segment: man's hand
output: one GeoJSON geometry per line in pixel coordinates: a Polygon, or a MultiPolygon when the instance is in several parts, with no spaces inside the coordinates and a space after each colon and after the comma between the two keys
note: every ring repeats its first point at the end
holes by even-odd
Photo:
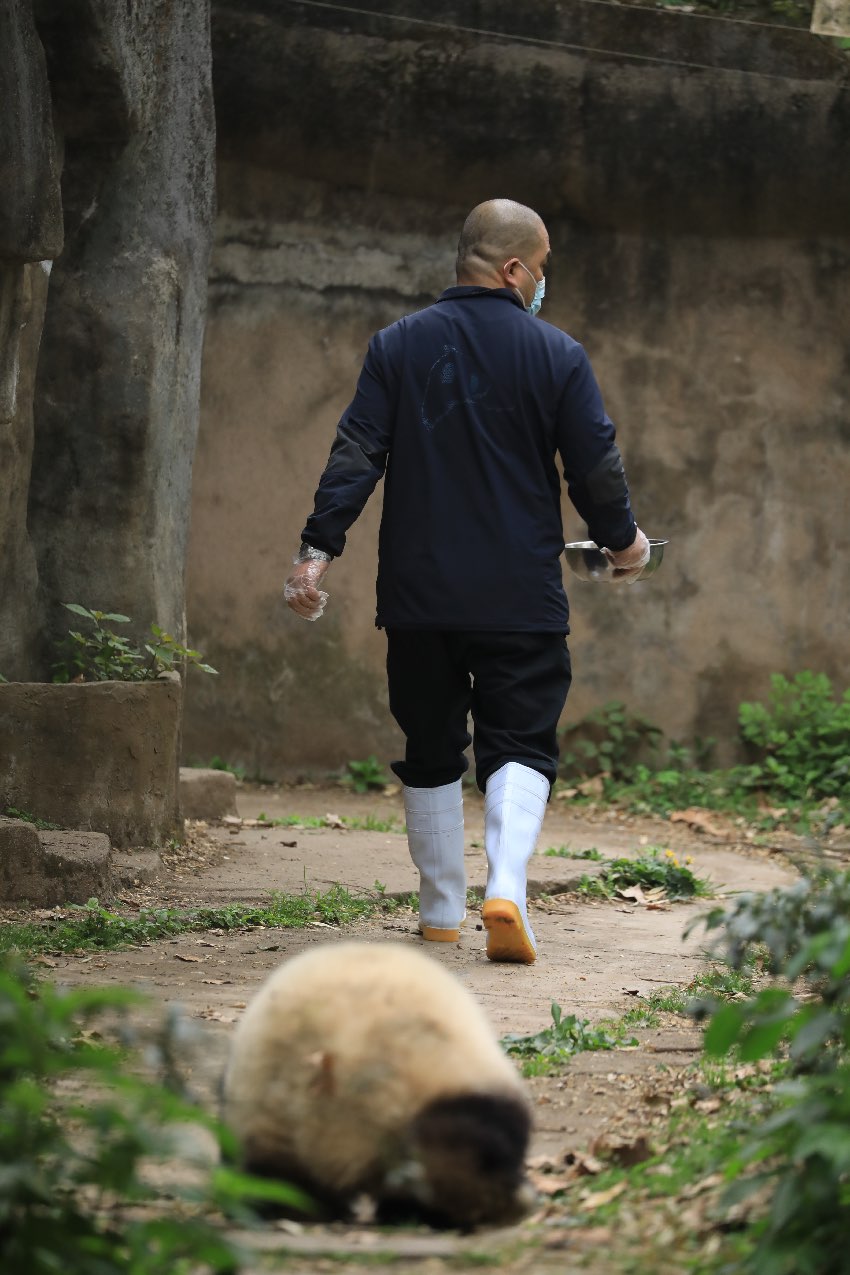
{"type": "Polygon", "coordinates": [[[297,614],[307,620],[314,621],[321,617],[328,599],[328,594],[319,588],[331,561],[314,560],[296,561],[292,572],[284,585],[284,598],[290,608],[297,614]]]}
{"type": "Polygon", "coordinates": [[[636,580],[649,560],[650,554],[649,540],[638,527],[634,542],[625,549],[615,552],[604,547],[603,551],[613,567],[612,576],[615,581],[630,583],[636,580]]]}

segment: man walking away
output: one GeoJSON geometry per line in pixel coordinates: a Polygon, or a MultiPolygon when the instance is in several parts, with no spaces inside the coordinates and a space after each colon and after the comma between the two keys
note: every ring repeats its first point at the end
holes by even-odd
{"type": "Polygon", "coordinates": [[[420,931],[427,941],[457,941],[466,903],[461,777],[467,768],[468,716],[473,716],[476,780],[485,797],[485,843],[488,871],[483,917],[491,960],[532,963],[538,949],[527,915],[526,870],[538,837],[559,761],[556,729],[570,685],[568,604],[562,581],[559,455],[570,499],[623,581],[635,579],[649,558],[649,544],[633,518],[622,461],[584,348],[558,328],[534,319],[543,301],[551,244],[539,214],[511,200],[495,199],[473,208],[463,227],[458,247],[457,280],[434,304],[393,324],[372,337],[353,399],[341,420],[284,594],[290,607],[304,619],[318,620],[328,599],[321,587],[331,561],[344,550],[346,534],[380,478],[386,474],[380,534],[376,624],[386,630],[389,706],[406,739],[405,757],[391,766],[402,782],[410,852],[420,875],[420,931]]]}

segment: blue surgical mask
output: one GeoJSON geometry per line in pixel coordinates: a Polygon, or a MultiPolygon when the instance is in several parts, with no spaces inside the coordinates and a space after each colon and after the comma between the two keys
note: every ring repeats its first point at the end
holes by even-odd
{"type": "Polygon", "coordinates": [[[529,275],[535,283],[535,291],[531,302],[526,308],[528,313],[534,316],[540,311],[545,294],[545,276],[539,280],[535,280],[531,271],[521,261],[520,264],[529,275]]]}

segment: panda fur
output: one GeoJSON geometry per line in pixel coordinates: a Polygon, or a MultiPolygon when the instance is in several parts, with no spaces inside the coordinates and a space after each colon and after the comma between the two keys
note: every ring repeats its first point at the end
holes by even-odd
{"type": "Polygon", "coordinates": [[[345,1216],[357,1196],[371,1195],[381,1221],[413,1215],[433,1224],[469,1228],[482,1223],[505,1223],[520,1217],[527,1201],[522,1169],[531,1126],[530,1105],[518,1073],[502,1051],[484,1013],[472,995],[434,959],[404,945],[343,942],[305,952],[276,969],[250,1003],[235,1033],[223,1085],[223,1117],[240,1142],[245,1170],[298,1185],[320,1203],[324,1217],[345,1216]]]}

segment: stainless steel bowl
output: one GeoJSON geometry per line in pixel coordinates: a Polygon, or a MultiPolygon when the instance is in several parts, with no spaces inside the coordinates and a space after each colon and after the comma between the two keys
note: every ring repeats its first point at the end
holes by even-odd
{"type": "MultiPolygon", "coordinates": [[[[612,564],[599,547],[593,541],[582,541],[565,544],[564,551],[567,563],[574,574],[581,579],[588,581],[597,581],[613,583],[617,581],[612,564]]],[[[661,539],[649,539],[650,559],[636,579],[641,580],[650,576],[657,571],[663,559],[664,548],[669,541],[661,539]]]]}

